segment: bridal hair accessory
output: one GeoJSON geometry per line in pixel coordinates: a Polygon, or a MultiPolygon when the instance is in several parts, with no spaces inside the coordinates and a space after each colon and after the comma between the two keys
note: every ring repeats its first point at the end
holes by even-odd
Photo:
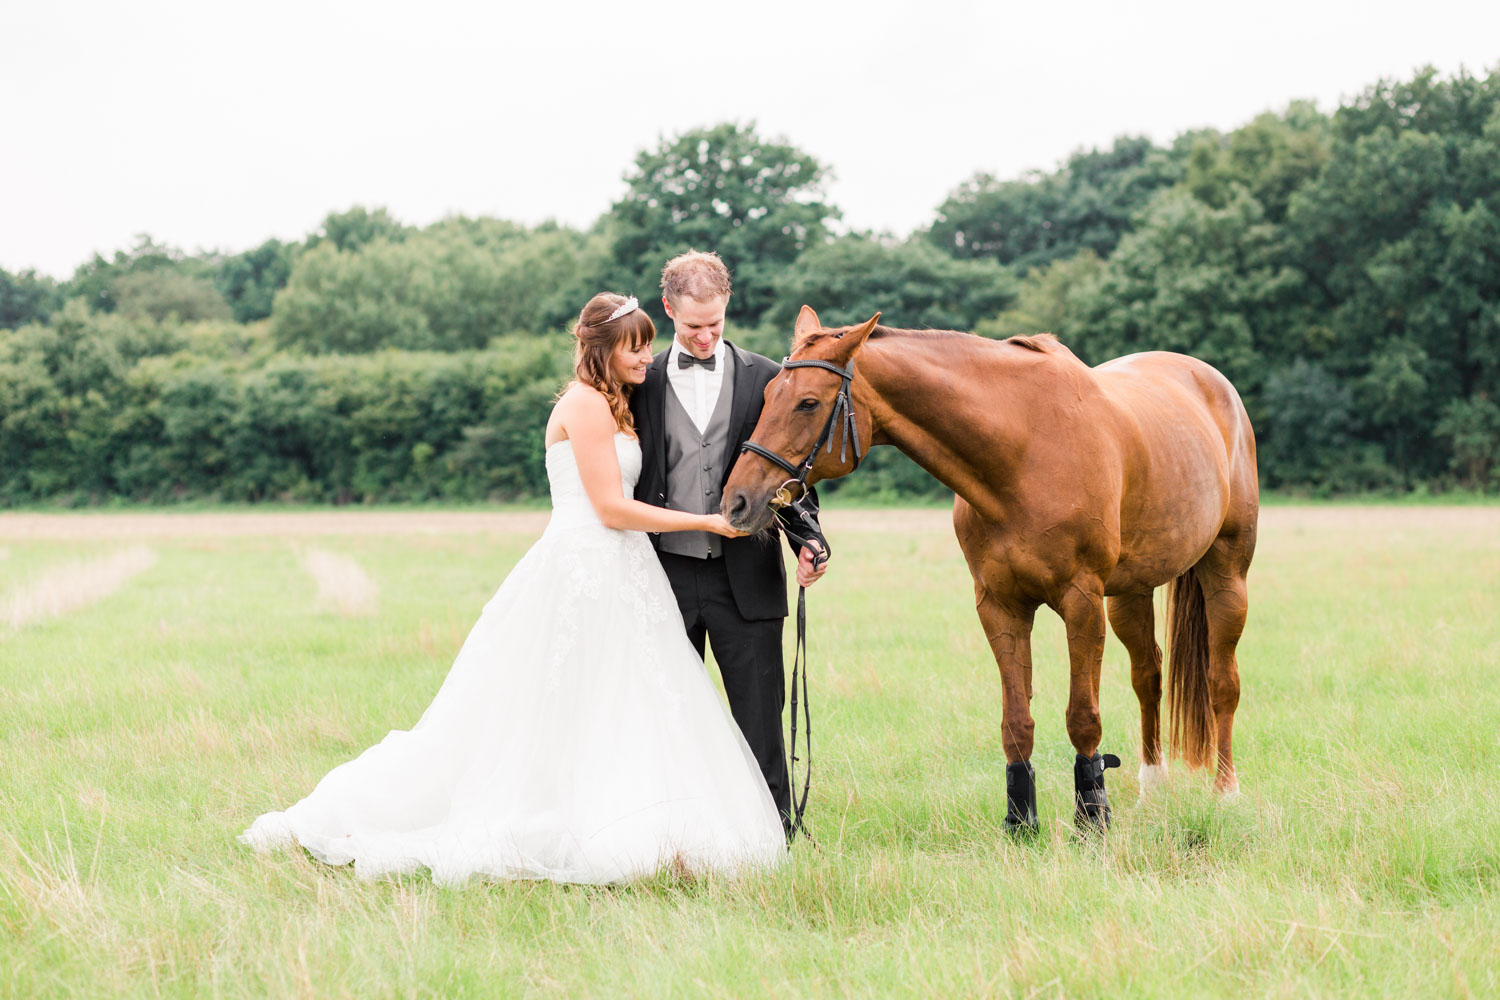
{"type": "Polygon", "coordinates": [[[636,310],[639,306],[638,300],[634,296],[630,296],[615,309],[607,318],[606,322],[611,322],[636,310]]]}

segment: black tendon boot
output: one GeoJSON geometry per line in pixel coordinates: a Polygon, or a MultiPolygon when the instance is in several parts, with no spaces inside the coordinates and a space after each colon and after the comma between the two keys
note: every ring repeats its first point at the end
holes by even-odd
{"type": "Polygon", "coordinates": [[[1039,830],[1036,806],[1036,791],[1033,768],[1028,760],[1007,764],[1006,773],[1007,799],[1007,811],[1004,823],[1005,832],[1012,834],[1034,834],[1039,830]]]}
{"type": "Polygon", "coordinates": [[[1105,788],[1104,773],[1107,768],[1118,768],[1121,764],[1120,758],[1112,754],[1101,754],[1097,752],[1091,757],[1076,755],[1074,768],[1076,805],[1075,814],[1075,824],[1081,832],[1101,831],[1108,826],[1111,813],[1105,788]]]}

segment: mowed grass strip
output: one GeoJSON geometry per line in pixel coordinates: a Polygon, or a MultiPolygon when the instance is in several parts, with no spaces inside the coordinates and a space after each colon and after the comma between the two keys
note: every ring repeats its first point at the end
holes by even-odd
{"type": "Polygon", "coordinates": [[[14,587],[0,599],[0,619],[14,629],[48,618],[63,615],[85,607],[110,595],[123,586],[133,577],[154,565],[157,559],[156,553],[147,547],[138,545],[117,552],[52,568],[35,579],[14,587]]]}
{"type": "MultiPolygon", "coordinates": [[[[1067,656],[1060,622],[1042,610],[1033,644],[1042,838],[1023,844],[1005,838],[999,680],[973,611],[972,587],[942,512],[831,512],[835,567],[810,594],[816,848],[799,843],[784,871],[745,881],[663,879],[613,889],[506,883],[443,891],[421,877],[371,885],[297,855],[255,856],[232,839],[257,813],[296,801],[330,768],[420,716],[482,605],[535,535],[476,527],[309,536],[298,531],[152,537],[160,562],[96,604],[0,636],[0,995],[657,996],[1033,995],[1037,996],[1326,995],[1496,995],[1500,812],[1494,775],[1500,712],[1500,510],[1279,507],[1265,512],[1240,663],[1243,689],[1235,736],[1243,797],[1227,805],[1210,794],[1207,776],[1176,765],[1162,793],[1136,805],[1137,708],[1122,647],[1110,638],[1103,676],[1104,747],[1128,760],[1108,777],[1117,821],[1107,840],[1080,842],[1071,834],[1071,748],[1066,741],[1067,656]],[[380,590],[378,613],[352,619],[320,600],[295,555],[303,545],[355,562],[380,590]]],[[[6,537],[6,578],[101,554],[101,542],[6,537]]]]}
{"type": "Polygon", "coordinates": [[[317,585],[318,600],[335,608],[340,614],[350,617],[373,615],[378,606],[379,586],[354,559],[320,548],[311,548],[301,554],[301,566],[317,585]]]}

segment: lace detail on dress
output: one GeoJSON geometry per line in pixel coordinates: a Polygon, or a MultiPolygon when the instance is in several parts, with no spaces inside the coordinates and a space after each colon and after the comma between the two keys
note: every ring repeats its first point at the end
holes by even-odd
{"type": "Polygon", "coordinates": [[[671,620],[676,608],[668,609],[659,598],[659,590],[648,586],[649,581],[648,574],[660,572],[660,566],[656,554],[643,534],[633,533],[638,536],[628,540],[626,552],[629,568],[629,588],[627,599],[637,606],[645,624],[655,625],[671,620]]]}
{"type": "MultiPolygon", "coordinates": [[[[602,599],[600,568],[623,554],[627,570],[625,579],[612,581],[633,611],[631,634],[619,638],[628,642],[643,641],[653,627],[672,621],[672,611],[659,599],[659,588],[652,587],[650,573],[661,573],[653,550],[643,532],[607,528],[598,518],[584,488],[570,440],[564,439],[547,449],[547,467],[553,511],[547,534],[568,533],[561,560],[566,574],[560,611],[562,621],[587,622],[587,603],[602,599]]],[[[638,440],[620,432],[613,436],[621,473],[622,496],[631,497],[641,470],[642,456],[638,440]]],[[[550,666],[554,667],[566,660],[577,644],[576,633],[555,643],[550,666]]],[[[553,670],[551,686],[560,684],[560,675],[553,670]]]]}

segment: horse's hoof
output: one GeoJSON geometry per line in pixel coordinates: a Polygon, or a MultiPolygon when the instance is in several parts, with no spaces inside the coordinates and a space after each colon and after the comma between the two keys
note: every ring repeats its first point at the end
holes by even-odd
{"type": "Polygon", "coordinates": [[[1090,757],[1076,754],[1074,767],[1075,787],[1075,825],[1082,832],[1102,831],[1108,827],[1111,817],[1104,779],[1104,771],[1108,768],[1120,767],[1121,761],[1116,755],[1096,753],[1090,757]]]}
{"type": "Polygon", "coordinates": [[[1007,764],[1006,773],[1007,797],[1007,811],[1004,823],[1005,832],[1013,836],[1030,836],[1040,832],[1037,816],[1034,771],[1028,760],[1007,764]]]}
{"type": "Polygon", "coordinates": [[[1138,774],[1139,797],[1143,799],[1158,789],[1165,786],[1168,780],[1168,764],[1164,761],[1159,764],[1141,764],[1138,774]]]}

